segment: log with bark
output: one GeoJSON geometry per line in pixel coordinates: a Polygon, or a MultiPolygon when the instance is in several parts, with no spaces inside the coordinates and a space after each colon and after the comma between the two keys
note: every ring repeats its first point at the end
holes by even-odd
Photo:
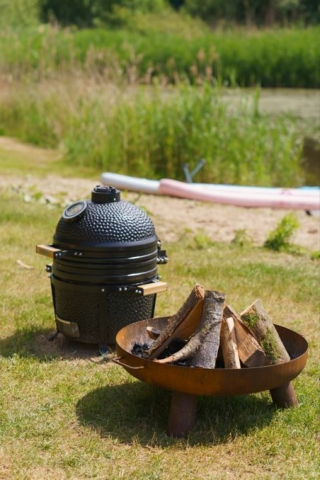
{"type": "Polygon", "coordinates": [[[147,327],[148,334],[154,341],[146,352],[148,359],[161,363],[169,363],[186,361],[187,365],[205,368],[215,368],[218,354],[222,357],[225,368],[241,368],[241,363],[248,367],[256,367],[285,362],[291,360],[271,320],[262,305],[260,299],[256,301],[242,312],[240,317],[231,306],[224,304],[225,294],[210,290],[206,290],[200,285],[196,285],[186,300],[176,314],[170,317],[165,328],[161,331],[154,327],[147,327]],[[171,353],[164,358],[158,358],[161,354],[171,343],[171,353]],[[172,345],[177,338],[180,343],[172,345]],[[178,347],[181,350],[175,351],[178,347]]]}
{"type": "Polygon", "coordinates": [[[151,360],[157,358],[165,349],[170,342],[175,338],[185,339],[192,335],[192,334],[196,329],[199,323],[203,306],[203,301],[205,294],[204,288],[200,285],[196,285],[184,303],[180,308],[176,314],[170,317],[166,326],[152,344],[147,352],[147,358],[151,360]]]}
{"type": "Polygon", "coordinates": [[[191,366],[195,366],[205,368],[215,368],[220,342],[220,334],[225,294],[214,291],[207,290],[205,294],[203,310],[198,329],[199,332],[200,346],[196,351],[191,361],[191,366]],[[200,338],[204,335],[203,342],[200,338]]]}
{"type": "Polygon", "coordinates": [[[261,346],[270,364],[276,364],[290,361],[290,357],[285,347],[282,342],[278,333],[272,321],[263,306],[261,301],[258,299],[254,302],[241,313],[240,317],[261,346]]]}
{"type": "Polygon", "coordinates": [[[225,296],[225,294],[215,291],[207,290],[205,293],[203,309],[200,321],[196,330],[187,343],[182,349],[170,356],[163,359],[154,359],[159,363],[168,363],[180,361],[187,359],[191,359],[191,366],[195,366],[205,368],[214,368],[218,352],[220,340],[220,332],[225,296]]]}
{"type": "Polygon", "coordinates": [[[231,306],[225,305],[223,314],[224,320],[226,320],[231,317],[234,322],[234,326],[239,357],[241,361],[245,366],[249,367],[253,367],[264,366],[270,364],[263,350],[258,342],[247,327],[242,321],[239,316],[231,306]]]}

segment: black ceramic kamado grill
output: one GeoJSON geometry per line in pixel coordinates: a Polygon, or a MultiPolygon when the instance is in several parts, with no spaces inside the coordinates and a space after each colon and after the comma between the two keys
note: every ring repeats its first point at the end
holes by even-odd
{"type": "Polygon", "coordinates": [[[51,279],[52,295],[57,331],[76,341],[104,345],[114,345],[117,332],[125,326],[142,319],[146,319],[154,316],[156,294],[167,289],[167,284],[160,281],[156,265],[167,263],[167,257],[156,234],[154,224],[143,210],[131,203],[121,200],[119,190],[112,187],[98,185],[93,189],[90,200],[82,200],[69,205],[64,211],[57,225],[52,245],[37,245],[36,252],[52,258],[53,262],[45,267],[51,279]]]}

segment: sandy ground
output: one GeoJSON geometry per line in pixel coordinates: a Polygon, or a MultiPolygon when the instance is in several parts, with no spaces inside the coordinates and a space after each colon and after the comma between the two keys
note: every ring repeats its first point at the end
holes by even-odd
{"type": "MultiPolygon", "coordinates": [[[[156,231],[163,244],[178,240],[187,232],[193,231],[206,235],[213,241],[222,242],[231,242],[238,230],[243,230],[251,236],[255,245],[262,245],[269,233],[289,211],[287,210],[259,208],[246,208],[214,204],[161,196],[122,192],[122,199],[132,202],[145,209],[155,225],[156,231]]],[[[61,204],[61,214],[65,205],[81,199],[90,199],[91,190],[99,181],[79,179],[68,179],[50,175],[44,178],[26,177],[0,176],[0,188],[9,189],[13,188],[21,194],[25,201],[33,201],[28,192],[33,192],[36,184],[36,191],[43,193],[44,208],[55,202],[61,204]]],[[[320,217],[307,215],[305,211],[295,211],[300,226],[294,239],[295,243],[314,251],[320,249],[320,217]]]]}
{"type": "MultiPolygon", "coordinates": [[[[133,202],[137,205],[146,209],[155,226],[157,233],[163,244],[164,248],[166,243],[178,240],[188,231],[199,232],[209,237],[212,241],[223,242],[231,242],[238,230],[245,230],[252,238],[255,245],[262,245],[270,232],[289,211],[287,210],[260,208],[247,208],[192,201],[164,196],[149,195],[130,192],[122,192],[122,199],[133,202]]],[[[4,175],[0,173],[0,189],[13,189],[26,201],[42,201],[45,207],[57,202],[61,207],[61,214],[65,205],[80,199],[90,199],[91,192],[94,186],[100,183],[100,179],[98,175],[96,181],[76,178],[65,178],[54,175],[49,175],[45,177],[4,175]],[[42,193],[43,197],[36,200],[32,199],[32,193],[36,191],[42,193]]],[[[305,211],[295,211],[300,226],[295,237],[294,242],[314,251],[320,249],[320,216],[308,216],[305,211]]],[[[44,162],[46,158],[53,159],[57,153],[31,146],[22,144],[11,139],[0,137],[0,149],[5,150],[15,150],[32,156],[36,162],[44,162]]]]}

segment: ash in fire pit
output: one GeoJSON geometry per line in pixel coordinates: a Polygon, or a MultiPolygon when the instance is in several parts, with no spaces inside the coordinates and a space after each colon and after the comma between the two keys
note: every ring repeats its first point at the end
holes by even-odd
{"type": "MultiPolygon", "coordinates": [[[[158,359],[164,359],[169,357],[181,350],[185,346],[187,342],[186,340],[182,340],[176,337],[164,350],[159,356],[158,359]]],[[[148,358],[148,352],[150,348],[151,344],[145,343],[141,344],[135,343],[131,350],[132,354],[141,358],[146,359],[148,358]]],[[[221,348],[219,348],[218,354],[216,362],[215,368],[225,368],[223,360],[221,348]]],[[[173,364],[188,367],[192,367],[191,360],[193,359],[189,358],[182,361],[175,361],[173,364]]]]}
{"type": "MultiPolygon", "coordinates": [[[[158,358],[163,359],[167,358],[176,353],[183,348],[187,344],[186,340],[182,340],[178,338],[174,338],[161,353],[158,358]]],[[[131,351],[132,354],[144,359],[148,359],[148,352],[152,344],[145,343],[141,344],[135,343],[131,351]]],[[[176,365],[190,366],[187,360],[185,361],[175,362],[176,365]]]]}
{"type": "Polygon", "coordinates": [[[148,353],[149,346],[147,343],[141,344],[135,343],[131,351],[132,354],[145,359],[148,357],[148,353]]]}

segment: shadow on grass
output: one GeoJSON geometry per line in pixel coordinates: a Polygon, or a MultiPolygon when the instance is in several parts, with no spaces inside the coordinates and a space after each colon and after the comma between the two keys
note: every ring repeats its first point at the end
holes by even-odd
{"type": "Polygon", "coordinates": [[[100,355],[98,345],[86,344],[73,341],[65,337],[61,334],[56,335],[55,329],[26,328],[26,329],[17,330],[14,334],[8,337],[0,339],[0,355],[4,357],[10,357],[15,354],[21,357],[35,357],[46,361],[57,358],[68,360],[83,358],[81,359],[96,357],[100,355]]]}
{"type": "Polygon", "coordinates": [[[208,444],[214,445],[228,442],[235,437],[245,435],[270,423],[276,410],[267,391],[261,394],[232,397],[198,397],[195,425],[187,440],[176,439],[167,437],[165,433],[170,410],[171,392],[151,386],[139,381],[134,382],[115,386],[102,387],[92,391],[79,400],[76,407],[77,415],[81,425],[97,431],[101,437],[111,437],[123,443],[134,444],[139,444],[143,446],[163,446],[180,443],[191,445],[208,444]]]}

